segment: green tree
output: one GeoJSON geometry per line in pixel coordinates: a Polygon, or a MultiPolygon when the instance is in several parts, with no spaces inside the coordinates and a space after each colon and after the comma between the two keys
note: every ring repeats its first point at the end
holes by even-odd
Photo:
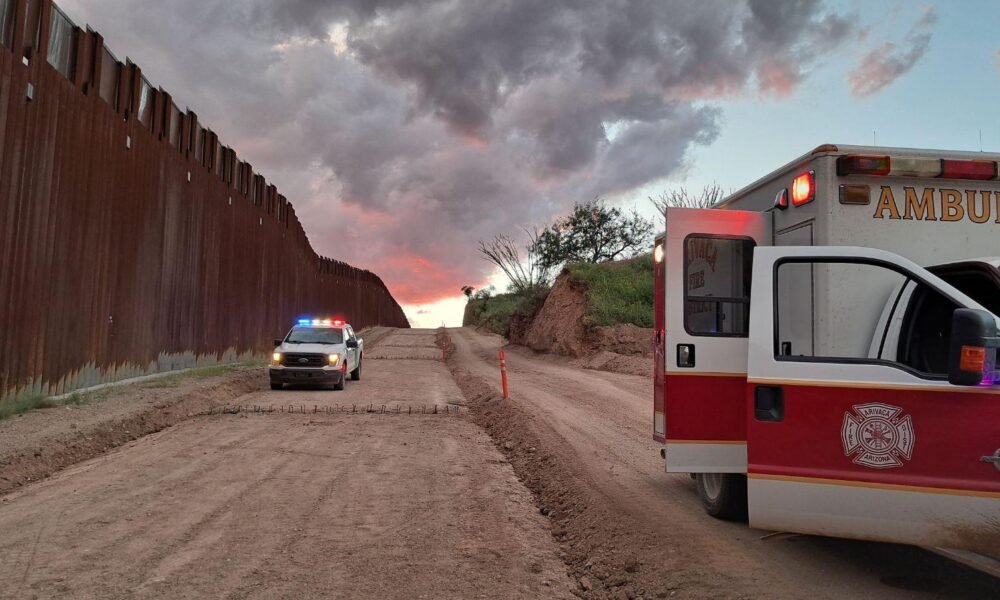
{"type": "Polygon", "coordinates": [[[542,266],[550,269],[567,262],[578,262],[595,263],[626,258],[646,249],[651,243],[653,224],[634,211],[627,213],[618,208],[606,206],[601,200],[589,202],[576,204],[571,214],[559,220],[544,230],[534,239],[530,250],[537,255],[542,266]]]}

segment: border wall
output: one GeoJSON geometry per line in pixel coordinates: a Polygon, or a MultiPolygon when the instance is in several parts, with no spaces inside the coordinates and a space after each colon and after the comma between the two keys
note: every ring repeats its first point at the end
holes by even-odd
{"type": "Polygon", "coordinates": [[[153,87],[136,64],[119,61],[94,30],[77,28],[50,0],[0,0],[0,400],[23,394],[55,394],[145,374],[260,356],[301,315],[345,316],[358,329],[372,325],[409,326],[401,308],[376,274],[315,254],[291,203],[187,109],[181,110],[166,91],[153,87]]]}

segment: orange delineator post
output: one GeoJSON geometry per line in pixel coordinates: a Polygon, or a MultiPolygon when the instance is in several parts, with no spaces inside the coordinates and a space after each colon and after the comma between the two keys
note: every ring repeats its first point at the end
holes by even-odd
{"type": "Polygon", "coordinates": [[[499,358],[502,384],[503,399],[509,400],[508,379],[507,381],[506,363],[505,352],[501,349],[498,354],[499,358]]]}

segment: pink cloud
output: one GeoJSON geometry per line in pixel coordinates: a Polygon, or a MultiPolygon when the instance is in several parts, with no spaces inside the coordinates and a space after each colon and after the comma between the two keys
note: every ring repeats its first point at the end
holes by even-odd
{"type": "Polygon", "coordinates": [[[914,24],[906,35],[902,45],[887,41],[866,53],[858,65],[849,75],[852,94],[858,98],[870,96],[886,88],[896,80],[907,73],[923,58],[930,46],[933,25],[937,22],[937,16],[932,7],[926,7],[920,19],[914,24]]]}

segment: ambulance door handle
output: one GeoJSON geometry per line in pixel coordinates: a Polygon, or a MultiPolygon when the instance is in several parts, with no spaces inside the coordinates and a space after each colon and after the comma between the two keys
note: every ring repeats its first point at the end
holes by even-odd
{"type": "Polygon", "coordinates": [[[784,420],[784,403],[783,388],[772,386],[757,386],[755,389],[755,417],[757,421],[766,422],[780,422],[784,420]]]}
{"type": "Polygon", "coordinates": [[[1000,449],[996,449],[998,450],[992,455],[986,456],[981,457],[980,462],[991,463],[1000,471],[1000,449]]]}

